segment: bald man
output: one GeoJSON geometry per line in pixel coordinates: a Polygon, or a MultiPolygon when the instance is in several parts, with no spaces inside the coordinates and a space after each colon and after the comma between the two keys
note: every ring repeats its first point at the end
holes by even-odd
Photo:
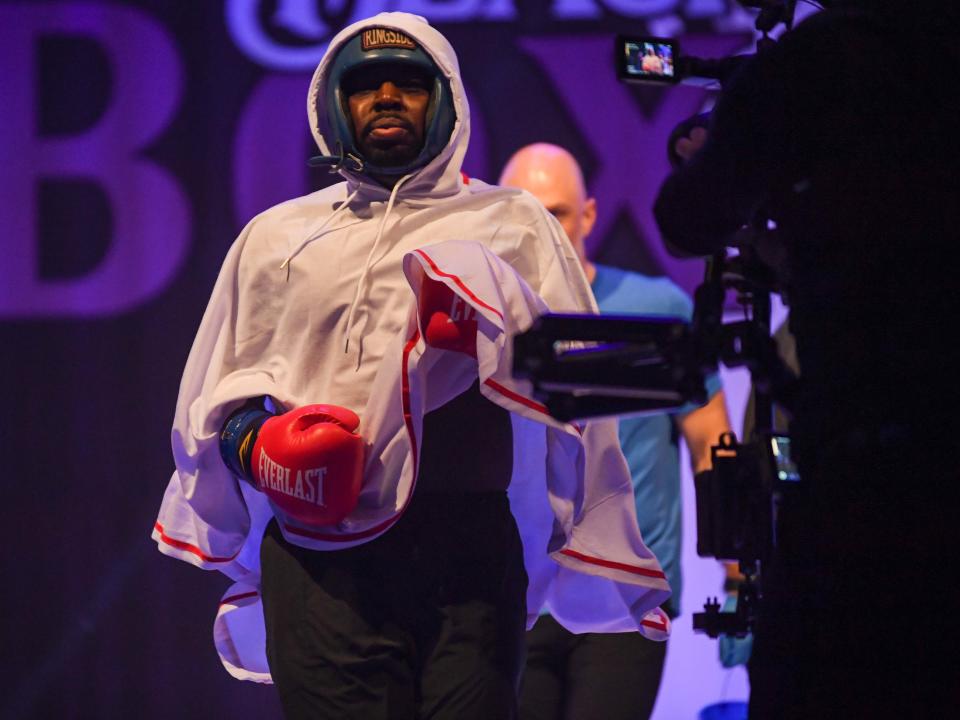
{"type": "MultiPolygon", "coordinates": [[[[528,657],[521,693],[520,720],[558,720],[565,718],[643,719],[650,716],[658,691],[666,653],[665,643],[653,643],[636,633],[575,635],[565,630],[550,615],[543,615],[527,635],[528,657]]],[[[620,440],[631,471],[639,524],[644,539],[660,560],[674,593],[664,608],[672,618],[680,614],[681,497],[678,429],[687,443],[694,472],[710,468],[710,448],[723,432],[730,430],[724,395],[716,375],[707,380],[708,401],[703,407],[685,406],[674,413],[625,419],[620,421],[620,440]]],[[[498,184],[529,190],[559,221],[579,256],[602,313],[681,316],[691,318],[692,300],[672,281],[596,264],[587,257],[585,244],[597,217],[597,201],[586,193],[581,169],[571,154],[558,146],[540,143],[517,150],[504,168],[498,184]]]]}

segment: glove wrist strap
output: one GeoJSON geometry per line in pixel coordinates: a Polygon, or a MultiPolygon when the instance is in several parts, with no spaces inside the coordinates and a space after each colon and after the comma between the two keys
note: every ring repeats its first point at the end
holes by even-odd
{"type": "Polygon", "coordinates": [[[222,459],[228,468],[238,477],[254,484],[251,462],[254,446],[261,427],[273,415],[261,408],[244,407],[231,414],[224,424],[220,434],[219,448],[222,459]]]}

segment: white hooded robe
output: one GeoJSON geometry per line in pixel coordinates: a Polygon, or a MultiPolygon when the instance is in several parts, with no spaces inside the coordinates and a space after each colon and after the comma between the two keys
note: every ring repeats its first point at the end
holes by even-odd
{"type": "Polygon", "coordinates": [[[529,384],[511,378],[512,338],[543,312],[596,312],[595,302],[573,249],[556,220],[529,194],[466,179],[460,171],[469,136],[469,113],[455,55],[447,40],[418,16],[386,12],[346,28],[333,39],[314,76],[308,98],[309,120],[321,152],[329,155],[327,119],[316,113],[316,98],[324,96],[329,65],[338,49],[365,26],[398,28],[421,44],[449,80],[457,119],[448,144],[437,157],[390,189],[343,169],[344,182],[273,207],[251,220],[228,252],[199,329],[183,375],[172,432],[175,465],[152,534],[161,552],[203,568],[220,570],[236,581],[224,596],[213,628],[217,649],[228,672],[241,679],[269,682],[259,590],[259,547],[266,523],[275,515],[288,542],[319,551],[332,551],[366,542],[387,531],[402,514],[415,490],[423,415],[449,401],[478,381],[484,396],[512,413],[514,464],[509,496],[523,541],[528,581],[528,628],[545,604],[559,622],[573,632],[638,630],[655,639],[666,638],[670,624],[658,607],[670,594],[658,562],[639,537],[629,473],[618,444],[616,421],[593,421],[582,427],[556,422],[532,396],[529,384]],[[219,431],[226,417],[248,398],[268,395],[281,411],[317,402],[345,406],[358,414],[365,443],[364,479],[358,507],[338,525],[316,529],[299,525],[226,468],[219,454],[219,431]],[[416,301],[425,278],[443,283],[478,314],[477,358],[432,347],[423,342],[416,301]]]}

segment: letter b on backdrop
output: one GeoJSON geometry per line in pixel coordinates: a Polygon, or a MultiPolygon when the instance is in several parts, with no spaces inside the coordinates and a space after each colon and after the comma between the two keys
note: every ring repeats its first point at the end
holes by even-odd
{"type": "MultiPolygon", "coordinates": [[[[105,316],[128,311],[156,295],[171,281],[188,250],[190,226],[187,199],[172,175],[143,153],[168,125],[179,103],[183,74],[176,47],[162,27],[143,12],[107,3],[70,3],[9,4],[0,7],[0,183],[0,230],[3,234],[4,259],[0,266],[0,317],[105,316]],[[43,41],[73,39],[95,48],[105,60],[105,99],[99,113],[80,127],[58,132],[49,128],[70,123],[44,122],[42,109],[52,107],[70,113],[68,103],[41,103],[41,66],[43,41]],[[96,263],[70,276],[45,277],[41,266],[41,243],[66,248],[71,243],[97,244],[96,263]],[[90,213],[44,212],[44,201],[77,187],[94,191],[108,218],[94,228],[83,225],[90,213]]],[[[58,210],[80,206],[54,203],[58,210]]]]}

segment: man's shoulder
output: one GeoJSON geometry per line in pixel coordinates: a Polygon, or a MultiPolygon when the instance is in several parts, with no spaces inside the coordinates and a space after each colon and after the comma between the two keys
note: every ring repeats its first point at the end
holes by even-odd
{"type": "Polygon", "coordinates": [[[467,187],[472,197],[482,200],[491,204],[502,204],[505,210],[509,210],[511,219],[517,222],[532,224],[543,221],[547,212],[543,206],[531,193],[522,189],[497,185],[471,178],[467,187]]]}
{"type": "Polygon", "coordinates": [[[669,278],[661,276],[650,276],[635,271],[598,264],[594,288],[603,311],[606,305],[612,305],[616,311],[646,314],[655,314],[688,316],[692,308],[692,302],[688,294],[669,278]]]}
{"type": "Polygon", "coordinates": [[[309,227],[320,224],[338,208],[340,203],[346,196],[346,183],[339,183],[311,193],[286,200],[269,207],[250,219],[236,242],[242,243],[244,257],[259,256],[263,254],[270,255],[289,249],[290,234],[301,234],[309,227]]]}
{"type": "Polygon", "coordinates": [[[305,195],[291,198],[275,204],[262,211],[248,221],[245,233],[256,235],[265,231],[274,233],[288,221],[302,219],[306,220],[323,218],[337,209],[338,203],[346,198],[346,182],[340,182],[305,195]]]}
{"type": "Polygon", "coordinates": [[[654,276],[641,273],[637,271],[597,263],[596,267],[598,277],[610,280],[618,284],[626,285],[631,289],[640,289],[649,291],[665,297],[678,298],[689,298],[688,294],[671,279],[665,276],[654,276]]]}
{"type": "Polygon", "coordinates": [[[346,197],[347,182],[340,182],[307,194],[291,198],[277,203],[264,210],[253,218],[250,222],[270,221],[301,212],[314,214],[325,209],[331,210],[335,209],[334,204],[346,197]]]}

